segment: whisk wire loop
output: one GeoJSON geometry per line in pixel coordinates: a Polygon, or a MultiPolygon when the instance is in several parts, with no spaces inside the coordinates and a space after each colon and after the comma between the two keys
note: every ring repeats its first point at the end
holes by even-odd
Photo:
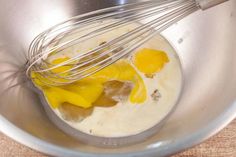
{"type": "Polygon", "coordinates": [[[42,83],[55,86],[71,83],[83,78],[87,77],[112,64],[120,59],[129,55],[143,44],[174,23],[199,9],[199,7],[195,0],[153,0],[151,1],[139,2],[112,7],[99,10],[74,17],[64,22],[60,23],[38,35],[31,44],[28,53],[28,63],[26,73],[30,78],[33,71],[43,78],[42,83]],[[66,60],[58,64],[54,64],[49,60],[73,46],[81,44],[99,36],[130,25],[135,24],[135,27],[131,30],[116,37],[92,49],[82,53],[78,53],[66,60]],[[61,67],[68,67],[70,68],[57,73],[52,71],[61,67]]]}

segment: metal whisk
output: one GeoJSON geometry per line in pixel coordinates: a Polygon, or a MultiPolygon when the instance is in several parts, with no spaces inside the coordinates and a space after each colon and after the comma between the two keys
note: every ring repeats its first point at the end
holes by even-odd
{"type": "Polygon", "coordinates": [[[37,73],[43,83],[56,86],[61,85],[68,84],[91,75],[133,52],[136,49],[156,35],[174,23],[180,20],[186,16],[200,9],[203,10],[223,2],[227,0],[150,0],[148,1],[140,2],[122,5],[103,9],[91,12],[81,15],[73,17],[68,20],[58,24],[43,32],[36,37],[31,44],[28,53],[28,58],[26,74],[30,78],[32,72],[37,73]],[[86,52],[79,53],[64,61],[57,64],[53,64],[47,59],[54,56],[66,49],[74,45],[81,44],[86,41],[91,40],[96,37],[105,33],[111,32],[135,22],[139,22],[138,26],[131,30],[86,52]],[[54,70],[61,67],[66,67],[66,69],[58,73],[53,71],[54,70]],[[71,37],[66,39],[69,35],[71,37]]]}

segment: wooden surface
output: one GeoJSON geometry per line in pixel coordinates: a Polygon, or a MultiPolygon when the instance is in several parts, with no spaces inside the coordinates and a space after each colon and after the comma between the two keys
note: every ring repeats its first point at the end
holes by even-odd
{"type": "MultiPolygon", "coordinates": [[[[201,144],[184,152],[177,154],[171,157],[236,157],[236,120],[235,120],[223,130],[219,133],[213,137],[201,144]]],[[[47,155],[44,155],[31,149],[24,146],[18,143],[17,143],[4,135],[0,133],[0,157],[47,157],[47,155]]]]}

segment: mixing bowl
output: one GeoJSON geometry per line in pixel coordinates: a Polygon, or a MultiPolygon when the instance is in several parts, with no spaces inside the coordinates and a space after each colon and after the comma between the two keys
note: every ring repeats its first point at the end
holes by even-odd
{"type": "Polygon", "coordinates": [[[24,67],[27,49],[31,41],[37,34],[55,24],[75,15],[89,11],[109,6],[126,3],[126,0],[53,0],[49,1],[43,0],[27,0],[23,1],[11,0],[6,1],[0,0],[0,112],[0,130],[7,135],[19,142],[39,151],[56,156],[83,156],[87,157],[108,156],[166,156],[190,147],[197,144],[216,133],[230,122],[236,115],[236,1],[232,0],[228,2],[205,11],[198,11],[172,26],[161,34],[172,44],[178,53],[183,67],[184,83],[183,91],[176,109],[162,128],[157,134],[142,142],[124,147],[110,148],[106,148],[91,146],[74,139],[62,132],[49,121],[41,104],[37,95],[26,87],[22,71],[22,67],[24,67]]]}

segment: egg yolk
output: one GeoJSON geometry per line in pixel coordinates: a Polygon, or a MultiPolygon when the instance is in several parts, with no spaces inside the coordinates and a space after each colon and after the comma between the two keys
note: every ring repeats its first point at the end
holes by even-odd
{"type": "Polygon", "coordinates": [[[134,57],[134,64],[140,72],[144,73],[148,75],[154,74],[160,71],[169,60],[168,57],[164,51],[157,50],[145,48],[137,52],[134,57]]]}
{"type": "MultiPolygon", "coordinates": [[[[60,79],[61,82],[64,79],[56,78],[44,78],[38,73],[32,72],[31,76],[33,81],[36,86],[42,90],[49,104],[54,108],[58,108],[62,104],[68,103],[72,105],[78,106],[84,108],[88,108],[92,107],[94,102],[104,93],[104,83],[114,80],[122,82],[129,82],[133,84],[132,89],[129,95],[129,101],[134,104],[138,104],[142,103],[146,100],[147,96],[147,90],[143,80],[139,73],[135,69],[128,61],[129,60],[122,59],[113,64],[90,76],[67,85],[57,86],[48,86],[47,83],[50,84],[50,81],[56,81],[56,79],[60,79]]],[[[150,49],[142,49],[135,54],[134,59],[134,64],[140,72],[147,74],[152,74],[158,72],[163,68],[165,63],[169,61],[167,55],[163,51],[159,51],[150,49]]],[[[72,67],[67,66],[63,66],[53,69],[52,72],[59,75],[67,75],[66,71],[72,67]]],[[[59,58],[52,61],[52,65],[58,64],[65,61],[70,59],[66,57],[64,58],[59,58]]]]}

